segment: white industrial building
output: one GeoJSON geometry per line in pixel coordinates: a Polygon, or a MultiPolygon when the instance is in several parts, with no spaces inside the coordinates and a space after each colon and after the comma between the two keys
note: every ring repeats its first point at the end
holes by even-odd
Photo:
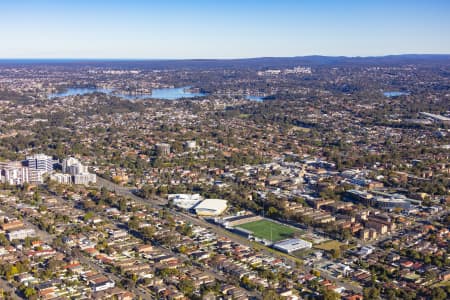
{"type": "Polygon", "coordinates": [[[412,206],[410,202],[405,199],[401,198],[397,198],[393,197],[391,198],[377,197],[376,199],[376,203],[377,207],[381,208],[381,209],[390,211],[394,209],[399,208],[405,210],[410,210],[412,206]]]}
{"type": "Polygon", "coordinates": [[[358,256],[364,257],[368,255],[373,253],[374,249],[372,246],[363,246],[357,253],[358,256]]]}
{"type": "Polygon", "coordinates": [[[36,233],[34,229],[30,228],[24,228],[26,229],[22,229],[13,231],[7,233],[7,237],[9,241],[18,240],[22,240],[28,237],[35,237],[36,235],[36,233]]]}
{"type": "Polygon", "coordinates": [[[94,292],[98,292],[103,291],[112,288],[116,287],[115,286],[115,282],[111,280],[106,280],[108,281],[105,281],[97,283],[93,281],[92,283],[91,281],[91,286],[94,292]]]}
{"type": "Polygon", "coordinates": [[[197,215],[204,216],[217,216],[221,214],[226,210],[227,206],[227,200],[219,199],[205,199],[195,206],[194,209],[197,215]]]}
{"type": "Polygon", "coordinates": [[[287,239],[274,244],[273,247],[276,249],[286,253],[290,253],[301,250],[306,249],[308,249],[312,247],[312,243],[301,239],[287,239]]]}
{"type": "Polygon", "coordinates": [[[184,145],[185,149],[189,151],[194,150],[197,148],[197,145],[195,140],[190,140],[192,141],[186,141],[184,145]]]}
{"type": "Polygon", "coordinates": [[[204,198],[198,194],[169,194],[168,196],[168,200],[170,201],[176,206],[183,209],[189,210],[196,206],[199,202],[201,202],[204,198]]]}

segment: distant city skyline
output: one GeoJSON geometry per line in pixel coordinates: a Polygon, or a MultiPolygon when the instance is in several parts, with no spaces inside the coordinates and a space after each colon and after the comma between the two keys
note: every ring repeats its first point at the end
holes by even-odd
{"type": "Polygon", "coordinates": [[[188,1],[175,0],[157,1],[130,0],[125,2],[116,0],[81,0],[77,1],[31,0],[16,1],[6,0],[0,2],[1,17],[0,22],[0,38],[2,42],[0,49],[0,58],[7,58],[142,59],[173,59],[274,57],[316,55],[339,56],[377,56],[414,53],[423,54],[450,54],[450,1],[438,0],[421,1],[417,0],[379,1],[284,0],[272,1],[241,0],[215,1],[198,0],[188,1]]]}

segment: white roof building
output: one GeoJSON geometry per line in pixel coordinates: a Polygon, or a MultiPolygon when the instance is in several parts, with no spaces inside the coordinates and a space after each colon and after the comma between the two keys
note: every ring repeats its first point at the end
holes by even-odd
{"type": "Polygon", "coordinates": [[[312,247],[312,243],[301,239],[287,239],[274,244],[273,247],[276,249],[286,253],[290,253],[304,249],[308,249],[312,247]]]}
{"type": "Polygon", "coordinates": [[[23,228],[25,229],[21,229],[7,233],[7,237],[9,241],[10,241],[18,239],[22,240],[26,238],[27,237],[35,237],[36,235],[36,233],[34,229],[30,228],[23,228]]]}
{"type": "Polygon", "coordinates": [[[366,256],[372,253],[373,253],[374,249],[373,247],[369,246],[363,246],[358,252],[357,254],[360,256],[366,256]]]}
{"type": "Polygon", "coordinates": [[[168,200],[171,201],[176,206],[180,208],[188,210],[191,209],[204,199],[203,197],[198,194],[169,194],[168,196],[168,200]]]}
{"type": "Polygon", "coordinates": [[[197,215],[206,216],[216,216],[221,214],[226,210],[227,206],[227,200],[219,199],[205,199],[205,200],[201,202],[197,205],[194,208],[197,215]]]}

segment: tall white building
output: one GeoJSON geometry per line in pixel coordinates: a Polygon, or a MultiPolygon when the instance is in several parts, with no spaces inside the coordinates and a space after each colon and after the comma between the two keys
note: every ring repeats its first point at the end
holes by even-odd
{"type": "Polygon", "coordinates": [[[0,163],[0,182],[6,183],[12,185],[22,185],[25,183],[41,184],[44,183],[44,175],[48,173],[53,171],[53,161],[52,157],[42,154],[35,154],[37,155],[27,156],[24,162],[17,161],[7,162],[0,163]]]}
{"type": "Polygon", "coordinates": [[[47,172],[48,171],[39,170],[28,168],[28,175],[29,183],[42,184],[44,183],[44,176],[47,172]]]}
{"type": "Polygon", "coordinates": [[[87,172],[87,168],[83,166],[79,160],[73,157],[69,157],[69,158],[64,159],[62,163],[62,171],[63,173],[67,173],[73,175],[79,174],[82,173],[87,172]]]}
{"type": "Polygon", "coordinates": [[[76,184],[80,184],[87,185],[90,183],[95,183],[96,181],[96,175],[88,172],[88,167],[83,165],[78,159],[71,157],[68,158],[63,160],[62,165],[62,169],[63,173],[66,173],[72,175],[73,183],[76,184]]]}
{"type": "Polygon", "coordinates": [[[56,173],[50,176],[50,179],[57,182],[61,184],[71,184],[72,182],[72,177],[70,174],[66,174],[56,173]]]}
{"type": "Polygon", "coordinates": [[[29,182],[29,168],[23,166],[21,162],[16,161],[10,162],[0,163],[0,180],[2,183],[6,183],[10,185],[21,185],[29,182]]]}
{"type": "Polygon", "coordinates": [[[53,160],[51,156],[48,156],[44,154],[34,154],[36,155],[27,156],[26,159],[27,164],[30,169],[33,169],[46,172],[51,172],[53,169],[53,160]]]}
{"type": "Polygon", "coordinates": [[[170,153],[170,144],[164,143],[159,143],[155,145],[155,148],[158,156],[168,156],[170,153]]]}
{"type": "Polygon", "coordinates": [[[86,174],[81,174],[73,175],[73,180],[74,184],[84,185],[88,185],[91,183],[95,183],[96,181],[96,175],[91,173],[84,173],[86,174]]]}

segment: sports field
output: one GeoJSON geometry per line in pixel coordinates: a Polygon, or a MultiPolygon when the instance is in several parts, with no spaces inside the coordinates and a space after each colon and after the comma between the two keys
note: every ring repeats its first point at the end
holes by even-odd
{"type": "Polygon", "coordinates": [[[266,240],[276,242],[285,239],[291,238],[296,233],[300,234],[302,232],[293,228],[267,220],[258,220],[260,221],[248,222],[250,223],[240,224],[238,227],[245,229],[252,232],[255,237],[266,239],[266,240]]]}

